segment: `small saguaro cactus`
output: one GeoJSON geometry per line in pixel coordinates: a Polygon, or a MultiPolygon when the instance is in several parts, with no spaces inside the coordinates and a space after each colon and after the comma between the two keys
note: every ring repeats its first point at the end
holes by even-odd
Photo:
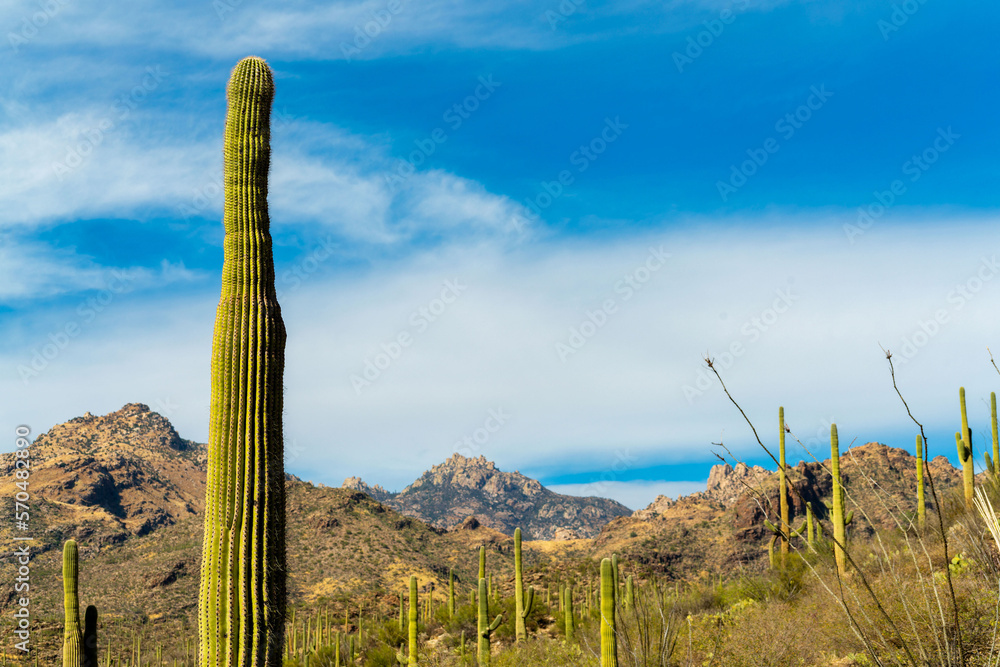
{"type": "Polygon", "coordinates": [[[790,525],[788,495],[788,484],[787,475],[785,439],[786,428],[784,418],[784,408],[779,406],[779,504],[781,535],[781,555],[782,565],[785,565],[786,559],[789,552],[788,532],[790,531],[790,525]]]}
{"type": "Polygon", "coordinates": [[[564,613],[565,635],[567,641],[572,642],[574,638],[575,621],[573,609],[573,602],[572,585],[567,585],[564,592],[564,613]]]}
{"type": "Polygon", "coordinates": [[[449,572],[448,608],[449,618],[454,617],[456,609],[455,594],[455,576],[454,571],[452,568],[449,572]]]}
{"type": "Polygon", "coordinates": [[[417,580],[416,576],[411,576],[409,583],[409,626],[408,630],[409,650],[408,665],[417,665],[417,625],[418,603],[417,580]]]}
{"type": "Polygon", "coordinates": [[[617,658],[616,614],[616,585],[612,560],[606,558],[601,561],[601,622],[600,626],[601,648],[601,667],[617,667],[618,663],[617,658]]]}
{"type": "Polygon", "coordinates": [[[633,576],[629,575],[626,579],[625,593],[624,606],[626,610],[631,610],[634,604],[634,587],[633,576]]]}
{"type": "Polygon", "coordinates": [[[400,632],[406,632],[406,625],[405,604],[404,597],[405,593],[401,589],[399,596],[399,628],[400,632]]]}
{"type": "Polygon", "coordinates": [[[964,492],[966,505],[971,508],[973,504],[974,486],[974,466],[972,436],[968,423],[965,391],[964,387],[960,387],[961,432],[958,438],[957,446],[959,458],[962,464],[963,470],[964,492]]]}
{"type": "Polygon", "coordinates": [[[923,441],[921,435],[916,435],[916,460],[917,482],[917,509],[918,529],[923,532],[925,525],[926,511],[924,481],[923,454],[923,441]]]}
{"type": "Polygon", "coordinates": [[[277,300],[267,202],[270,155],[270,114],[274,92],[272,71],[262,58],[248,56],[234,67],[227,89],[228,104],[224,140],[224,258],[221,294],[216,316],[211,359],[211,395],[203,550],[199,596],[200,667],[229,667],[234,665],[281,666],[286,600],[285,491],[282,430],[285,329],[277,300]]]}
{"type": "Polygon", "coordinates": [[[477,650],[477,659],[479,667],[484,667],[490,665],[491,652],[490,643],[491,634],[502,624],[503,614],[498,615],[490,624],[489,613],[487,583],[486,577],[481,577],[478,585],[477,650]]]}
{"type": "Polygon", "coordinates": [[[992,461],[988,454],[986,455],[987,469],[996,477],[1000,476],[1000,437],[998,437],[997,403],[995,392],[991,392],[991,428],[993,451],[992,461]]]}
{"type": "Polygon", "coordinates": [[[807,543],[810,549],[815,549],[815,538],[814,517],[811,502],[806,502],[806,515],[807,537],[807,543]]]}
{"type": "Polygon", "coordinates": [[[80,622],[77,578],[78,580],[78,550],[77,543],[71,539],[64,544],[63,559],[64,617],[63,667],[80,667],[83,659],[83,636],[80,622]]]}
{"type": "Polygon", "coordinates": [[[526,594],[523,585],[523,567],[521,547],[521,531],[518,527],[514,533],[515,586],[515,641],[525,641],[527,637],[525,620],[530,613],[534,600],[534,588],[529,586],[526,594]]]}

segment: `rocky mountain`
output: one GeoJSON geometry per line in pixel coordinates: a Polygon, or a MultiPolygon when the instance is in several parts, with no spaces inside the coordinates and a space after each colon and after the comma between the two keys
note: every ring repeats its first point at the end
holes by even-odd
{"type": "Polygon", "coordinates": [[[343,486],[366,493],[403,513],[420,519],[438,528],[450,529],[473,516],[483,525],[509,535],[519,526],[526,539],[542,540],[587,538],[596,536],[607,522],[617,517],[631,515],[631,510],[613,500],[595,497],[583,498],[558,494],[546,488],[540,483],[517,472],[503,472],[484,457],[468,458],[456,453],[442,464],[436,465],[398,494],[392,494],[377,486],[371,487],[358,478],[346,479],[343,486]]]}
{"type": "MultiPolygon", "coordinates": [[[[620,553],[626,558],[679,579],[707,572],[729,572],[766,557],[766,544],[772,534],[763,526],[765,517],[777,524],[779,489],[777,472],[740,463],[735,466],[724,464],[713,466],[706,490],[674,500],[661,495],[646,508],[608,523],[595,541],[597,556],[620,553]]],[[[857,509],[848,533],[857,536],[870,535],[877,529],[894,529],[911,521],[916,513],[916,459],[905,450],[872,442],[842,452],[840,464],[848,510],[857,509]]],[[[829,527],[829,511],[826,504],[832,500],[831,460],[801,462],[788,470],[792,489],[788,495],[792,528],[798,528],[804,521],[806,502],[810,502],[819,519],[829,527]]],[[[928,463],[941,504],[960,504],[956,495],[961,483],[961,471],[940,455],[928,463]]],[[[928,489],[926,502],[929,513],[936,508],[928,489]]]]}

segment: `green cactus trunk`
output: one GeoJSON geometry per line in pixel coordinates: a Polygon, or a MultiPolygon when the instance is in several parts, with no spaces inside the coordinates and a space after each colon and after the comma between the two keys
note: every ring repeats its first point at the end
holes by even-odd
{"type": "Polygon", "coordinates": [[[64,544],[63,557],[64,620],[63,667],[81,667],[83,658],[83,636],[80,622],[78,588],[78,550],[77,543],[73,540],[69,540],[64,544]]]}
{"type": "Polygon", "coordinates": [[[456,609],[455,596],[455,578],[454,571],[452,568],[449,572],[448,610],[449,618],[454,617],[456,609]]]}
{"type": "Polygon", "coordinates": [[[575,621],[573,609],[573,602],[572,585],[568,585],[565,590],[564,597],[564,614],[565,632],[566,640],[570,642],[574,640],[575,621]]]}
{"type": "Polygon", "coordinates": [[[994,476],[1000,476],[1000,439],[998,437],[997,401],[995,392],[991,392],[991,429],[993,450],[992,464],[987,466],[994,476]]]}
{"type": "Polygon", "coordinates": [[[616,620],[616,579],[612,560],[606,558],[601,561],[601,622],[600,626],[601,648],[601,667],[617,667],[618,663],[617,652],[616,620]]]}
{"type": "Polygon", "coordinates": [[[814,517],[811,502],[806,502],[807,543],[810,549],[815,549],[815,540],[814,517]]]}
{"type": "Polygon", "coordinates": [[[417,625],[418,603],[417,580],[416,576],[411,576],[409,583],[409,623],[408,632],[409,648],[408,665],[417,665],[417,625]]]}
{"type": "Polygon", "coordinates": [[[626,610],[632,610],[634,603],[634,587],[633,576],[629,575],[626,579],[624,606],[626,610]]]}
{"type": "Polygon", "coordinates": [[[99,667],[98,658],[98,640],[97,636],[98,614],[97,608],[93,605],[89,605],[86,609],[83,636],[83,667],[99,667]]]}
{"type": "Polygon", "coordinates": [[[973,505],[974,485],[974,467],[971,431],[968,424],[964,386],[960,388],[961,434],[957,445],[959,458],[962,464],[963,470],[964,492],[966,504],[970,509],[973,505]]]}
{"type": "Polygon", "coordinates": [[[523,567],[521,547],[521,530],[517,527],[514,534],[515,585],[515,641],[519,642],[527,639],[525,620],[529,615],[533,605],[534,597],[534,589],[530,586],[526,595],[523,586],[523,567]]]}
{"type": "Polygon", "coordinates": [[[779,505],[781,533],[781,565],[786,566],[789,549],[788,535],[790,530],[786,459],[784,408],[779,406],[779,505]]]}
{"type": "Polygon", "coordinates": [[[486,549],[484,545],[480,547],[479,556],[479,574],[478,579],[482,579],[486,578],[486,549]]]}
{"type": "Polygon", "coordinates": [[[846,572],[846,558],[843,547],[846,543],[845,538],[844,495],[840,477],[839,444],[838,434],[836,424],[831,424],[831,470],[833,481],[832,518],[835,546],[835,559],[839,574],[843,576],[846,572]]]}
{"type": "Polygon", "coordinates": [[[477,662],[480,667],[489,666],[491,657],[490,636],[499,626],[502,621],[502,614],[497,616],[493,623],[489,622],[489,615],[487,581],[485,577],[480,577],[478,587],[477,646],[477,662]]]}
{"type": "Polygon", "coordinates": [[[406,631],[406,617],[405,612],[404,591],[400,591],[399,598],[399,629],[401,633],[406,631]]]}
{"type": "Polygon", "coordinates": [[[925,527],[926,512],[924,478],[924,464],[923,441],[921,435],[916,435],[916,457],[917,479],[917,511],[918,527],[919,531],[923,532],[925,527]]]}
{"type": "Polygon", "coordinates": [[[282,389],[285,331],[276,297],[267,203],[267,178],[270,160],[269,121],[274,88],[271,70],[263,60],[252,56],[236,64],[227,89],[228,105],[224,145],[225,229],[223,278],[212,349],[212,378],[204,539],[199,601],[200,666],[205,667],[280,667],[285,621],[286,558],[285,553],[285,498],[282,429],[282,389]]]}

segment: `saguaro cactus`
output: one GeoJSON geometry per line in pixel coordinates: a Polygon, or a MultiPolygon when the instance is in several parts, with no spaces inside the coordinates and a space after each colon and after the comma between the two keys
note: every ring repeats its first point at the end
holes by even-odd
{"type": "Polygon", "coordinates": [[[923,441],[921,435],[916,435],[916,459],[917,481],[917,507],[918,529],[922,532],[925,527],[926,510],[925,499],[923,457],[923,441]]]}
{"type": "Polygon", "coordinates": [[[485,545],[481,545],[479,552],[479,573],[478,579],[482,579],[486,578],[486,550],[485,545]]]}
{"type": "Polygon", "coordinates": [[[453,617],[456,611],[455,590],[455,578],[454,571],[452,568],[449,572],[448,610],[449,617],[453,617]]]}
{"type": "Polygon", "coordinates": [[[502,621],[502,614],[498,615],[491,624],[489,620],[487,581],[485,577],[480,577],[478,587],[478,607],[477,630],[478,637],[477,646],[477,660],[480,667],[490,666],[491,651],[490,644],[490,638],[493,632],[498,628],[502,621]]]}
{"type": "Polygon", "coordinates": [[[566,640],[572,642],[574,638],[575,622],[573,607],[573,600],[572,585],[567,585],[564,592],[564,620],[566,640]]]}
{"type": "Polygon", "coordinates": [[[786,429],[784,419],[784,408],[779,406],[779,504],[781,535],[781,564],[785,565],[789,549],[788,534],[790,528],[786,461],[785,454],[785,437],[786,429]]]}
{"type": "Polygon", "coordinates": [[[958,455],[963,467],[964,493],[966,505],[971,508],[973,504],[974,486],[974,472],[973,457],[972,436],[968,421],[964,387],[960,387],[961,433],[957,440],[958,455]]]}
{"type": "Polygon", "coordinates": [[[98,612],[97,608],[93,605],[89,605],[86,609],[83,636],[83,667],[98,667],[97,634],[98,612]]]}
{"type": "Polygon", "coordinates": [[[991,392],[991,429],[993,449],[993,454],[992,458],[988,452],[984,452],[984,456],[986,464],[986,469],[995,477],[1000,476],[1000,438],[998,438],[998,430],[997,409],[996,396],[995,392],[991,392]]]}
{"type": "Polygon", "coordinates": [[[83,640],[80,622],[78,590],[77,582],[78,578],[78,550],[77,543],[71,539],[64,544],[63,557],[64,616],[63,667],[81,667],[83,656],[82,646],[83,640]]]}
{"type": "Polygon", "coordinates": [[[526,595],[523,586],[523,566],[521,550],[521,530],[517,527],[514,534],[515,583],[515,641],[523,641],[527,639],[525,620],[530,613],[534,600],[534,587],[529,587],[526,595]]]}
{"type": "Polygon", "coordinates": [[[833,482],[832,487],[832,519],[835,544],[835,558],[838,570],[842,577],[846,571],[846,558],[843,547],[846,543],[845,519],[844,514],[844,496],[840,476],[839,447],[839,440],[836,424],[831,424],[831,470],[833,482]]]}
{"type": "Polygon", "coordinates": [[[417,665],[417,629],[418,601],[417,580],[416,576],[411,576],[409,583],[409,614],[408,619],[409,623],[408,630],[409,651],[408,660],[408,665],[417,665]]]}
{"type": "Polygon", "coordinates": [[[224,142],[225,232],[222,288],[214,332],[204,540],[199,600],[200,663],[201,667],[280,666],[285,614],[286,557],[285,552],[285,511],[282,426],[282,389],[285,331],[276,297],[267,202],[267,177],[270,159],[269,122],[274,89],[271,70],[261,58],[249,57],[236,64],[227,89],[228,107],[224,142]]]}
{"type": "Polygon", "coordinates": [[[616,606],[616,585],[612,560],[606,558],[601,561],[601,622],[600,626],[601,646],[601,667],[617,667],[616,606]]]}
{"type": "Polygon", "coordinates": [[[634,604],[634,586],[633,575],[626,576],[624,606],[626,610],[631,610],[634,604]]]}

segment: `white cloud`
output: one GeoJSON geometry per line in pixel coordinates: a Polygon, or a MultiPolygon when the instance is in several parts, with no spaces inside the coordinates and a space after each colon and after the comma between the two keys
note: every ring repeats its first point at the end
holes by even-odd
{"type": "MultiPolygon", "coordinates": [[[[618,452],[626,452],[631,469],[711,458],[711,443],[722,440],[742,458],[761,455],[741,417],[715,383],[688,402],[683,387],[696,387],[706,350],[723,366],[722,352],[739,342],[743,351],[721,372],[766,442],[773,442],[777,407],[783,404],[790,427],[819,455],[828,444],[828,419],[838,422],[842,445],[878,438],[909,448],[912,429],[893,391],[879,342],[896,353],[898,381],[916,415],[931,427],[931,455],[952,453],[958,386],[966,386],[975,428],[988,423],[987,395],[998,383],[985,351],[994,343],[1000,284],[989,272],[1000,238],[993,218],[959,220],[951,213],[946,225],[880,223],[851,247],[840,227],[852,214],[803,218],[789,216],[730,220],[731,225],[698,232],[700,220],[678,222],[678,230],[613,241],[563,241],[502,249],[490,244],[452,243],[403,262],[376,262],[370,270],[347,274],[326,266],[281,295],[289,335],[286,368],[286,436],[299,453],[288,469],[331,485],[353,474],[398,489],[463,445],[509,469],[560,469],[568,473],[613,470],[618,452]],[[611,298],[617,308],[565,363],[555,349],[611,298]],[[652,247],[662,245],[673,257],[626,301],[623,276],[639,276],[652,247]],[[350,378],[364,373],[367,361],[384,366],[359,396],[350,378]],[[467,286],[451,304],[438,303],[447,279],[467,286]],[[790,285],[794,299],[785,313],[772,312],[778,291],[790,285]],[[500,429],[485,430],[491,409],[507,415],[500,429]],[[904,338],[914,345],[912,359],[903,364],[904,338]],[[948,321],[936,328],[928,324],[942,310],[948,321]],[[977,238],[977,252],[969,253],[968,238],[977,238]],[[972,297],[958,301],[958,284],[972,297]],[[924,340],[921,322],[936,333],[924,340]],[[404,332],[410,344],[394,346],[404,332]],[[980,271],[991,280],[975,283],[980,271]]],[[[168,397],[179,405],[172,416],[183,436],[203,440],[207,436],[208,359],[216,290],[210,294],[165,300],[122,299],[98,318],[38,377],[25,387],[15,371],[46,338],[51,322],[24,318],[19,326],[35,334],[3,339],[2,419],[47,426],[84,412],[112,411],[127,401],[155,402],[168,397]]]]}

